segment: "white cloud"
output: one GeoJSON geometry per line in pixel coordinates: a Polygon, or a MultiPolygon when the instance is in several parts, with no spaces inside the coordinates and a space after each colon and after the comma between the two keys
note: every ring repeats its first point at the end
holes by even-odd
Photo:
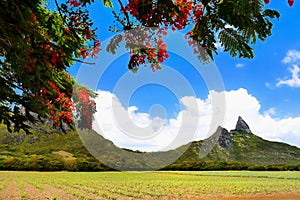
{"type": "Polygon", "coordinates": [[[265,85],[267,88],[272,89],[273,88],[271,84],[272,83],[266,82],[265,85]]]}
{"type": "Polygon", "coordinates": [[[276,113],[276,112],[275,108],[271,108],[269,109],[264,112],[264,116],[269,116],[277,114],[276,113]]]}
{"type": "Polygon", "coordinates": [[[298,63],[300,60],[300,51],[294,50],[289,50],[286,55],[282,61],[282,62],[286,64],[293,63],[298,63]]]}
{"type": "Polygon", "coordinates": [[[245,65],[241,63],[237,63],[239,64],[236,64],[236,68],[243,68],[244,66],[245,65]]]}
{"type": "Polygon", "coordinates": [[[180,99],[183,108],[176,118],[170,119],[162,119],[157,117],[152,120],[148,113],[138,112],[138,108],[133,106],[126,109],[121,104],[117,97],[109,92],[103,91],[98,91],[99,95],[96,100],[97,104],[97,112],[95,116],[97,123],[94,123],[94,129],[99,133],[119,146],[126,148],[140,149],[145,151],[166,150],[186,143],[192,140],[196,140],[203,139],[209,136],[209,132],[213,117],[217,113],[213,107],[213,98],[218,98],[222,95],[226,96],[225,109],[225,113],[223,127],[230,129],[234,129],[239,115],[248,123],[252,132],[266,139],[276,141],[283,141],[300,147],[300,131],[299,127],[300,121],[300,117],[291,118],[284,118],[280,119],[271,117],[275,114],[275,109],[271,108],[262,112],[260,102],[245,89],[241,88],[237,90],[219,92],[211,91],[205,100],[193,97],[184,97],[180,99]]]}
{"type": "Polygon", "coordinates": [[[219,52],[223,52],[224,51],[224,47],[222,45],[219,40],[215,43],[215,46],[219,52]]]}
{"type": "Polygon", "coordinates": [[[121,104],[117,97],[112,93],[105,91],[98,91],[98,96],[96,100],[97,104],[97,113],[94,115],[96,120],[93,125],[94,130],[95,130],[106,138],[112,141],[117,145],[122,147],[129,148],[133,147],[148,151],[171,149],[187,143],[196,138],[199,139],[204,139],[207,135],[210,124],[211,112],[211,103],[209,99],[202,101],[202,100],[187,96],[180,99],[182,105],[184,109],[180,112],[176,118],[172,119],[162,119],[158,117],[151,119],[150,115],[147,113],[138,112],[138,108],[136,106],[132,106],[126,109],[121,104]],[[198,131],[197,135],[194,134],[198,131]]]}
{"type": "Polygon", "coordinates": [[[284,58],[283,57],[282,63],[292,65],[292,68],[287,69],[290,71],[292,77],[289,78],[279,79],[277,83],[276,82],[276,87],[279,87],[283,85],[286,85],[290,87],[300,87],[300,73],[299,75],[300,70],[299,66],[300,62],[300,51],[294,50],[289,50],[284,58]]]}
{"type": "Polygon", "coordinates": [[[289,68],[290,73],[291,71],[292,77],[290,79],[280,80],[277,82],[276,86],[278,87],[284,85],[286,85],[292,87],[300,87],[300,78],[299,76],[300,68],[296,65],[294,63],[293,68],[289,68]]]}

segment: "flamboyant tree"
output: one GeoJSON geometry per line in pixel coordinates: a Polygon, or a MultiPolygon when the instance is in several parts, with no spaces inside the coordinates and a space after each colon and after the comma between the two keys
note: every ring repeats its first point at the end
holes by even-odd
{"type": "Polygon", "coordinates": [[[63,122],[72,126],[73,112],[75,108],[71,97],[73,92],[73,88],[78,90],[78,99],[80,102],[76,108],[78,112],[82,112],[83,117],[89,113],[85,110],[94,110],[90,97],[91,92],[87,89],[78,85],[74,88],[75,82],[66,71],[67,67],[71,66],[76,59],[83,59],[89,55],[93,56],[100,51],[100,42],[94,39],[95,31],[90,29],[92,23],[90,22],[86,13],[76,14],[71,6],[67,12],[75,14],[67,18],[64,13],[53,12],[47,9],[42,1],[38,0],[28,0],[24,1],[18,0],[0,0],[0,7],[0,83],[1,87],[0,94],[0,122],[6,124],[9,131],[23,129],[27,132],[29,127],[26,122],[34,122],[45,119],[53,121],[53,125],[62,127],[63,122]]]}
{"type": "MultiPolygon", "coordinates": [[[[61,127],[64,123],[72,126],[74,117],[83,128],[91,128],[92,115],[95,111],[95,103],[92,99],[95,95],[91,90],[79,85],[75,81],[67,72],[67,68],[77,62],[81,62],[88,57],[96,57],[101,49],[100,41],[98,40],[86,6],[95,0],[68,0],[62,4],[55,0],[57,11],[52,11],[47,8],[47,2],[40,0],[0,0],[0,106],[0,123],[6,124],[9,131],[29,130],[28,122],[35,122],[39,120],[51,120],[54,126],[61,127]]],[[[257,39],[264,40],[271,35],[272,25],[271,18],[279,18],[279,12],[263,7],[270,0],[147,0],[132,0],[126,1],[118,0],[114,2],[107,0],[102,0],[104,6],[111,7],[115,4],[118,9],[111,12],[116,21],[108,28],[112,31],[118,32],[106,48],[107,52],[114,53],[120,42],[125,42],[127,48],[131,55],[128,65],[129,70],[137,71],[140,65],[148,63],[153,71],[160,69],[160,64],[168,58],[167,47],[163,39],[168,29],[177,30],[186,30],[186,38],[188,43],[201,60],[206,60],[204,50],[199,47],[199,43],[211,57],[216,53],[216,42],[218,41],[230,55],[248,58],[254,58],[253,50],[250,45],[256,43],[257,39]],[[149,29],[142,29],[146,27],[154,27],[155,34],[149,29]],[[138,30],[139,41],[134,30],[138,30]]],[[[293,6],[294,0],[288,0],[289,5],[293,6]]]]}

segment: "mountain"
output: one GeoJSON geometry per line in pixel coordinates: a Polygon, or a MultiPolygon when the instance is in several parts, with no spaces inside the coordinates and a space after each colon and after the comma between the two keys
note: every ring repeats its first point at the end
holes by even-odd
{"type": "Polygon", "coordinates": [[[190,145],[188,150],[176,161],[177,163],[188,162],[198,162],[199,160],[207,162],[222,162],[245,165],[259,168],[265,165],[300,165],[300,149],[291,145],[279,142],[272,142],[264,139],[252,133],[247,123],[239,116],[236,126],[234,130],[229,131],[219,126],[217,130],[212,136],[205,140],[192,142],[190,145]],[[203,151],[203,146],[207,146],[207,144],[214,144],[214,145],[210,152],[204,157],[199,156],[199,149],[203,151]]]}
{"type": "Polygon", "coordinates": [[[154,170],[159,169],[170,170],[205,170],[228,169],[269,170],[300,170],[300,148],[283,143],[267,141],[252,133],[247,123],[239,116],[236,126],[234,130],[229,131],[220,126],[213,135],[206,139],[192,142],[170,151],[164,152],[146,152],[134,151],[127,149],[122,149],[114,145],[111,141],[107,140],[100,135],[92,131],[82,130],[72,131],[65,134],[58,131],[51,131],[45,127],[39,127],[34,130],[30,136],[23,133],[8,133],[3,125],[0,125],[0,169],[17,170],[57,170],[90,171],[107,170],[111,168],[119,170],[154,170]]]}
{"type": "Polygon", "coordinates": [[[0,124],[0,170],[28,170],[51,171],[64,170],[75,171],[79,170],[84,171],[89,171],[108,170],[109,168],[103,165],[90,154],[82,143],[76,131],[70,131],[66,134],[57,130],[53,130],[46,126],[39,126],[30,132],[33,134],[26,135],[25,132],[20,131],[20,133],[9,133],[4,125],[0,124]]]}

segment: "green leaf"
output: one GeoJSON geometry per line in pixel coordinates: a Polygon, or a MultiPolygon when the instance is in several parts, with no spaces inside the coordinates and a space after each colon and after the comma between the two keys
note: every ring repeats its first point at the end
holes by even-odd
{"type": "Polygon", "coordinates": [[[279,21],[280,15],[280,13],[274,10],[268,9],[267,9],[263,12],[263,16],[267,16],[271,18],[275,18],[276,17],[279,21]]]}
{"type": "Polygon", "coordinates": [[[109,0],[101,0],[99,1],[104,2],[104,6],[106,7],[113,8],[113,3],[109,0]]]}
{"type": "Polygon", "coordinates": [[[219,34],[219,39],[222,45],[223,47],[224,45],[224,51],[229,51],[231,56],[235,57],[236,56],[238,55],[241,59],[241,57],[246,58],[252,58],[254,57],[253,50],[246,42],[244,37],[238,34],[235,30],[231,28],[229,28],[222,30],[219,34]]]}

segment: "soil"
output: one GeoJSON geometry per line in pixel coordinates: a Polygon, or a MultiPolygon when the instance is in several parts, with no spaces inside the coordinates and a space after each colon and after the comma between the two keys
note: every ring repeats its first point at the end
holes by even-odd
{"type": "Polygon", "coordinates": [[[164,200],[173,200],[177,199],[188,200],[300,200],[300,193],[298,192],[292,192],[286,193],[288,192],[284,193],[265,194],[247,195],[241,195],[243,196],[237,195],[232,195],[224,196],[226,195],[218,196],[208,195],[201,197],[189,196],[175,197],[169,196],[171,197],[164,197],[159,199],[164,200]]]}
{"type": "Polygon", "coordinates": [[[23,189],[19,189],[19,188],[15,180],[13,180],[1,191],[0,192],[0,200],[52,200],[56,199],[63,200],[78,200],[78,198],[77,198],[72,195],[65,192],[64,190],[55,188],[49,185],[43,185],[44,189],[39,189],[32,185],[27,183],[24,183],[23,189]]]}
{"type": "Polygon", "coordinates": [[[15,180],[12,180],[2,191],[1,189],[0,195],[0,199],[3,200],[17,200],[21,199],[21,197],[19,193],[18,186],[15,180]]]}

